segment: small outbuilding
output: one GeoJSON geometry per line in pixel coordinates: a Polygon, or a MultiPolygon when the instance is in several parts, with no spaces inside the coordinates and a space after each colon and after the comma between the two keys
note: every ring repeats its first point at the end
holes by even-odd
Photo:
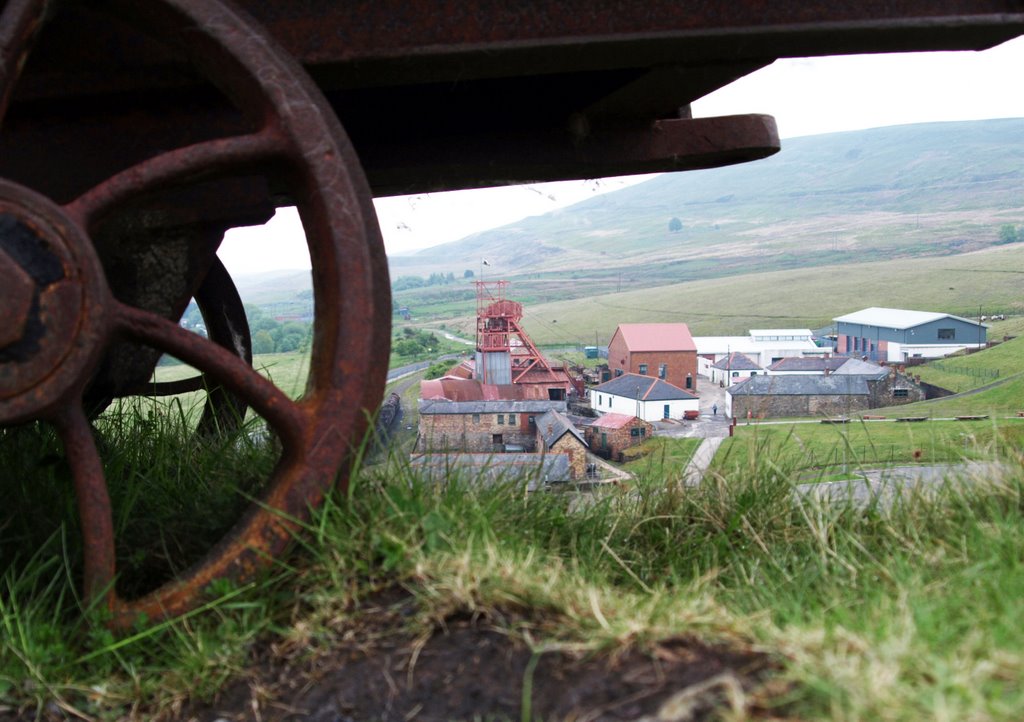
{"type": "Polygon", "coordinates": [[[575,480],[584,478],[586,472],[588,444],[583,435],[565,415],[552,409],[536,419],[536,447],[538,451],[548,454],[562,454],[567,457],[569,465],[569,478],[575,480]]]}
{"type": "Polygon", "coordinates": [[[616,413],[606,413],[594,420],[585,429],[586,439],[591,452],[605,458],[621,460],[626,449],[642,443],[653,434],[653,425],[635,416],[616,413]]]}
{"type": "Polygon", "coordinates": [[[743,353],[732,351],[729,355],[714,363],[710,368],[712,382],[724,386],[731,386],[752,376],[766,373],[765,369],[755,360],[743,353]]]}

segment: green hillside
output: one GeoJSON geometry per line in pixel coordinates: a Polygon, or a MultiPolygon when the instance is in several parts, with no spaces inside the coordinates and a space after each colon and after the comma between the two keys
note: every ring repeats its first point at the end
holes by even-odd
{"type": "MultiPolygon", "coordinates": [[[[948,312],[969,317],[977,315],[980,306],[984,313],[1002,312],[1018,316],[1024,312],[1021,283],[1024,272],[1024,244],[1015,244],[957,256],[914,259],[899,262],[883,261],[792,270],[689,282],[652,288],[638,288],[618,293],[527,306],[523,324],[537,343],[594,343],[595,333],[605,344],[618,323],[682,321],[688,323],[694,335],[745,334],[750,328],[783,327],[819,328],[830,324],[833,317],[869,306],[887,306],[948,312]]],[[[469,332],[472,322],[447,323],[469,332]]],[[[510,288],[511,297],[520,300],[518,283],[510,288]]]]}
{"type": "MultiPolygon", "coordinates": [[[[603,291],[620,286],[622,274],[650,285],[728,275],[887,258],[954,254],[998,244],[1000,226],[1024,224],[1024,119],[910,125],[785,140],[782,151],[766,160],[723,168],[658,176],[636,186],[414,254],[390,259],[393,277],[473,269],[485,255],[499,274],[528,286],[570,273],[601,285],[603,291]],[[677,218],[683,229],[672,233],[668,222],[677,218]]],[[[571,295],[572,288],[562,288],[563,296],[571,295]]]]}

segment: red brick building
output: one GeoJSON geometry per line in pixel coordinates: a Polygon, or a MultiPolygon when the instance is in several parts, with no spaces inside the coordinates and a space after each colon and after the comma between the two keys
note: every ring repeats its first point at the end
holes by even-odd
{"type": "Polygon", "coordinates": [[[619,324],[609,344],[608,364],[615,377],[628,373],[657,377],[679,388],[695,393],[697,374],[697,348],[686,323],[647,323],[643,324],[619,324]]]}

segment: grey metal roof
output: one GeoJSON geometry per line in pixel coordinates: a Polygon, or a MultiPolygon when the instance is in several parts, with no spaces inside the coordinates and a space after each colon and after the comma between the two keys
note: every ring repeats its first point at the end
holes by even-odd
{"type": "Polygon", "coordinates": [[[565,433],[570,433],[574,436],[585,446],[587,445],[581,433],[566,416],[552,409],[536,419],[537,428],[544,442],[546,448],[550,449],[565,433]]]}
{"type": "Polygon", "coordinates": [[[698,397],[663,380],[657,378],[630,373],[612,379],[595,387],[594,390],[630,399],[636,399],[646,401],[692,400],[698,397]]]}
{"type": "Polygon", "coordinates": [[[525,400],[511,401],[507,400],[454,402],[443,399],[419,399],[419,414],[463,414],[486,413],[511,413],[542,414],[552,410],[564,412],[566,408],[566,401],[534,400],[525,400]]]}
{"type": "Polygon", "coordinates": [[[423,474],[426,479],[436,482],[447,482],[453,475],[465,480],[479,481],[489,484],[514,481],[527,483],[527,489],[532,491],[547,483],[570,481],[570,468],[568,455],[559,453],[551,454],[516,453],[480,454],[439,453],[414,456],[411,460],[411,465],[423,474]]]}
{"type": "Polygon", "coordinates": [[[818,395],[865,395],[869,394],[868,381],[875,380],[873,376],[851,375],[828,375],[808,374],[806,375],[787,375],[753,376],[731,387],[727,391],[734,396],[773,395],[797,395],[801,396],[818,395]]]}
{"type": "Polygon", "coordinates": [[[953,318],[969,324],[979,325],[979,322],[951,314],[936,312],[928,312],[880,307],[870,307],[859,311],[834,318],[834,322],[842,322],[902,330],[918,326],[944,318],[953,318]]]}

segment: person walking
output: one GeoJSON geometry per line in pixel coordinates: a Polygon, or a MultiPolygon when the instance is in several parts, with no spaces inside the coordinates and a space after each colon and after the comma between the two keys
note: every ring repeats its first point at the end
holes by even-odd
{"type": "Polygon", "coordinates": [[[716,403],[712,405],[713,415],[717,416],[717,405],[716,403]]]}

